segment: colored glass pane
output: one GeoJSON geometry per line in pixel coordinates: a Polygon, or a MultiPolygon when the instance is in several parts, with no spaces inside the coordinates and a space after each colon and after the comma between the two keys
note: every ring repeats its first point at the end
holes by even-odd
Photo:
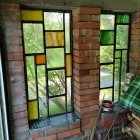
{"type": "Polygon", "coordinates": [[[114,31],[101,31],[100,40],[100,44],[103,45],[109,45],[114,44],[114,31]]]}
{"type": "Polygon", "coordinates": [[[25,51],[26,54],[38,53],[42,53],[44,52],[44,48],[43,35],[43,29],[42,24],[25,23],[24,23],[23,26],[24,43],[25,51]]]}
{"type": "Polygon", "coordinates": [[[66,77],[67,85],[67,111],[70,112],[72,111],[72,105],[71,92],[71,78],[69,76],[67,79],[66,77]]]}
{"type": "Polygon", "coordinates": [[[45,30],[63,30],[63,13],[53,12],[44,12],[44,18],[45,30]]]}
{"type": "Polygon", "coordinates": [[[129,23],[130,22],[130,18],[129,15],[117,15],[116,18],[116,23],[129,23]]]}
{"type": "Polygon", "coordinates": [[[114,22],[115,16],[113,15],[106,15],[102,14],[100,20],[101,18],[101,22],[100,29],[103,30],[114,30],[114,22]]]}
{"type": "Polygon", "coordinates": [[[49,113],[50,115],[54,115],[64,113],[66,112],[66,110],[65,97],[57,97],[53,98],[50,98],[49,101],[49,113]]]}
{"type": "Polygon", "coordinates": [[[37,101],[32,101],[28,102],[28,108],[29,120],[33,120],[38,119],[38,105],[37,101]]]}
{"type": "Polygon", "coordinates": [[[54,70],[52,71],[48,71],[48,86],[49,96],[53,96],[58,95],[65,94],[65,74],[64,70],[54,70]]]}
{"type": "Polygon", "coordinates": [[[51,49],[46,49],[47,59],[47,67],[50,68],[64,67],[64,49],[62,48],[55,48],[51,49]]]}
{"type": "Polygon", "coordinates": [[[43,21],[43,19],[42,10],[22,10],[21,13],[22,20],[27,21],[43,21]]]}
{"type": "Polygon", "coordinates": [[[117,31],[116,35],[117,33],[116,38],[116,48],[119,49],[124,49],[128,48],[128,38],[129,26],[127,25],[117,25],[117,31]]]}
{"type": "Polygon", "coordinates": [[[45,35],[46,41],[46,45],[47,47],[60,46],[64,46],[64,32],[46,32],[45,35]]]}
{"type": "Polygon", "coordinates": [[[120,59],[116,59],[115,62],[115,70],[114,83],[114,102],[117,102],[119,97],[120,81],[120,74],[121,70],[120,67],[120,59]]]}
{"type": "Polygon", "coordinates": [[[34,57],[32,56],[27,56],[26,59],[26,67],[27,77],[28,91],[28,99],[31,100],[38,98],[37,97],[36,82],[35,68],[35,64],[34,57]]]}
{"type": "Polygon", "coordinates": [[[66,49],[66,53],[70,53],[70,14],[69,13],[65,13],[65,37],[66,49]]]}
{"type": "Polygon", "coordinates": [[[115,51],[115,58],[121,58],[121,51],[117,50],[119,51],[115,51]]]}
{"type": "Polygon", "coordinates": [[[46,62],[46,56],[44,55],[36,55],[36,64],[45,64],[46,62]]]}
{"type": "Polygon", "coordinates": [[[114,47],[115,46],[100,46],[100,63],[114,62],[113,61],[114,47]]]}
{"type": "Polygon", "coordinates": [[[113,93],[112,88],[108,88],[108,89],[102,89],[100,90],[100,102],[103,99],[103,95],[105,100],[112,100],[112,93],[113,93]],[[104,95],[105,95],[105,96],[104,95]]]}
{"type": "Polygon", "coordinates": [[[101,65],[100,70],[100,88],[110,87],[113,86],[113,65],[112,64],[110,65],[101,65]]]}
{"type": "Polygon", "coordinates": [[[72,56],[70,55],[66,55],[66,76],[72,76],[72,56]]]}

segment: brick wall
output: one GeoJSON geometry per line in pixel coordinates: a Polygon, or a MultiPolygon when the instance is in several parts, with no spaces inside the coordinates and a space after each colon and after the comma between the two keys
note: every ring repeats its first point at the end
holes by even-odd
{"type": "Polygon", "coordinates": [[[3,41],[3,46],[4,52],[2,53],[6,52],[5,56],[6,64],[6,73],[7,79],[5,79],[8,87],[6,95],[7,96],[9,97],[9,101],[8,105],[10,110],[8,118],[10,118],[10,122],[11,132],[10,140],[14,139],[17,140],[22,140],[26,138],[29,138],[29,129],[28,125],[27,112],[25,88],[24,73],[23,52],[21,30],[20,8],[18,4],[0,4],[0,24],[2,28],[4,34],[2,35],[4,42],[3,41]]]}
{"type": "Polygon", "coordinates": [[[129,67],[129,71],[135,74],[140,73],[140,12],[137,12],[133,14],[132,17],[131,33],[131,37],[130,48],[129,67]]]}
{"type": "Polygon", "coordinates": [[[102,9],[98,8],[81,7],[76,9],[73,13],[73,53],[74,73],[74,105],[76,114],[81,118],[81,128],[82,132],[89,130],[89,132],[92,126],[93,126],[94,120],[94,119],[97,115],[98,106],[99,102],[99,53],[100,25],[100,14],[101,10],[102,9]]]}

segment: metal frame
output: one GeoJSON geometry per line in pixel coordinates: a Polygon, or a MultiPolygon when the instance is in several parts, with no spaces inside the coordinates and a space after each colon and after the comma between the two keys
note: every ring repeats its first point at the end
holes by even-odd
{"type": "MultiPolygon", "coordinates": [[[[72,92],[72,83],[73,71],[72,72],[72,76],[66,76],[66,55],[71,54],[73,60],[72,49],[72,24],[71,26],[72,20],[72,11],[68,10],[62,10],[46,9],[48,10],[40,9],[32,9],[24,7],[21,7],[22,10],[27,10],[25,9],[32,10],[42,10],[43,17],[43,21],[22,21],[22,33],[23,37],[22,38],[23,42],[23,46],[25,46],[25,45],[24,42],[23,25],[25,23],[42,24],[43,32],[43,41],[44,45],[43,50],[44,48],[44,53],[36,53],[26,54],[25,49],[25,47],[24,48],[24,52],[23,50],[24,56],[24,60],[25,68],[24,66],[25,76],[26,89],[27,97],[27,103],[33,101],[37,101],[38,105],[38,118],[37,120],[41,119],[39,112],[39,105],[38,86],[37,69],[38,63],[37,65],[36,62],[36,55],[38,55],[42,54],[46,56],[46,50],[49,49],[58,48],[63,48],[64,50],[64,67],[51,68],[47,68],[47,61],[46,64],[38,64],[40,65],[45,66],[45,72],[46,76],[45,77],[46,81],[46,95],[47,109],[48,117],[54,116],[62,114],[69,113],[67,109],[67,78],[70,77],[71,77],[71,90],[72,92]],[[48,81],[48,72],[52,70],[64,70],[65,74],[65,94],[63,94],[52,96],[49,95],[49,88],[48,89],[47,87],[49,87],[48,81]],[[37,99],[31,100],[29,100],[28,95],[28,88],[27,79],[26,62],[26,56],[33,56],[34,58],[35,76],[36,82],[35,80],[36,84],[37,99]],[[44,17],[44,13],[46,12],[53,12],[62,13],[63,15],[63,30],[45,30],[44,17]],[[45,34],[47,32],[64,32],[64,46],[60,46],[46,47],[45,34]],[[65,97],[65,109],[66,107],[65,113],[62,113],[54,115],[50,115],[49,112],[50,105],[49,104],[49,99],[52,99],[57,97],[65,97]],[[65,30],[65,13],[68,13],[69,15],[69,19],[70,23],[69,27],[70,33],[70,53],[66,53],[66,44],[65,39],[66,41],[65,30]]],[[[73,112],[73,95],[71,92],[71,100],[72,110],[71,112],[73,112]]],[[[31,122],[36,120],[29,120],[31,122]]],[[[73,70],[73,65],[72,64],[72,68],[73,70]]]]}
{"type": "MultiPolygon", "coordinates": [[[[131,17],[129,13],[116,13],[110,12],[106,11],[108,12],[103,12],[102,15],[111,15],[115,16],[114,21],[114,30],[100,30],[103,31],[114,31],[114,44],[109,44],[103,45],[105,44],[99,44],[103,47],[104,46],[112,46],[112,45],[114,46],[113,55],[113,60],[112,62],[100,63],[100,67],[104,65],[108,65],[113,64],[113,75],[112,73],[113,79],[112,79],[113,81],[112,86],[100,88],[100,90],[107,89],[113,88],[112,89],[112,101],[114,101],[115,85],[115,81],[114,83],[115,77],[115,60],[120,60],[120,65],[119,80],[119,90],[118,101],[120,96],[121,90],[121,85],[122,77],[121,79],[122,73],[121,75],[122,65],[122,53],[125,51],[127,51],[127,58],[126,63],[127,61],[127,67],[126,72],[130,71],[129,70],[129,64],[128,66],[129,59],[128,54],[129,56],[130,36],[130,31],[131,17]],[[117,45],[116,41],[117,29],[118,25],[128,25],[128,41],[127,48],[121,49],[117,49],[116,46],[117,45]],[[116,23],[116,16],[119,15],[128,15],[129,17],[130,22],[128,23],[116,23]],[[119,58],[115,58],[115,52],[119,50],[120,52],[121,50],[121,57],[119,58]]],[[[101,77],[100,80],[101,82],[101,77]]]]}

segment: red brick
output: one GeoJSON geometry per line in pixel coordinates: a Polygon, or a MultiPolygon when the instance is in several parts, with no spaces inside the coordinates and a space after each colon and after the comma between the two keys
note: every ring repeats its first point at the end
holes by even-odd
{"type": "Polygon", "coordinates": [[[74,97],[79,101],[88,101],[90,98],[90,96],[86,95],[80,96],[76,93],[75,92],[74,97]]]}
{"type": "Polygon", "coordinates": [[[27,118],[27,111],[25,110],[26,111],[14,113],[13,116],[14,121],[15,120],[20,119],[27,118]]]}
{"type": "Polygon", "coordinates": [[[40,132],[35,133],[31,134],[31,136],[33,140],[39,138],[41,139],[44,135],[43,132],[40,131],[40,132]]]}
{"type": "Polygon", "coordinates": [[[57,135],[50,135],[52,136],[42,137],[44,138],[34,139],[37,140],[58,140],[57,137],[57,135]]]}
{"type": "Polygon", "coordinates": [[[20,5],[19,4],[11,3],[7,4],[9,3],[1,3],[0,5],[0,9],[2,9],[6,11],[15,11],[19,12],[20,10],[20,5]]]}
{"type": "Polygon", "coordinates": [[[15,132],[14,139],[19,140],[31,139],[30,138],[29,131],[25,131],[22,133],[23,132],[19,133],[20,132],[16,133],[15,132]]]}
{"type": "MultiPolygon", "coordinates": [[[[95,63],[91,64],[80,64],[80,65],[76,63],[74,63],[74,68],[78,70],[87,69],[95,69],[99,68],[100,65],[97,63],[93,64],[95,63]]],[[[95,79],[98,80],[100,78],[95,79]]]]}
{"type": "Polygon", "coordinates": [[[22,112],[27,111],[27,105],[25,104],[21,104],[23,105],[13,106],[13,110],[15,110],[12,112],[22,112]]]}
{"type": "Polygon", "coordinates": [[[24,62],[22,61],[9,61],[8,64],[9,62],[9,67],[12,68],[17,68],[24,67],[24,62]]]}
{"type": "Polygon", "coordinates": [[[14,130],[15,128],[15,132],[18,132],[16,133],[25,131],[29,130],[29,128],[28,123],[27,125],[23,125],[19,127],[15,127],[14,130]]]}
{"type": "Polygon", "coordinates": [[[80,128],[80,122],[72,122],[74,123],[70,124],[70,129],[73,129],[80,128]]]}
{"type": "Polygon", "coordinates": [[[8,60],[17,60],[15,61],[19,60],[17,61],[22,60],[23,60],[23,53],[9,53],[8,56],[8,60]]]}
{"type": "Polygon", "coordinates": [[[60,139],[64,138],[78,134],[80,134],[80,128],[76,128],[78,129],[74,129],[60,133],[58,135],[58,139],[60,139]]]}

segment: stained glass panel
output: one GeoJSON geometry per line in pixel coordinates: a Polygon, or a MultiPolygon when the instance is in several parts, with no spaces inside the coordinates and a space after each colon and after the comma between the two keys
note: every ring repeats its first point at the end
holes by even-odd
{"type": "Polygon", "coordinates": [[[112,88],[107,88],[109,89],[101,89],[100,92],[100,102],[103,98],[103,95],[104,97],[104,99],[107,100],[112,100],[112,95],[113,91],[112,93],[112,88]],[[105,97],[104,95],[105,94],[105,97]]]}
{"type": "Polygon", "coordinates": [[[44,51],[43,35],[43,29],[42,24],[25,23],[24,23],[23,26],[24,43],[25,51],[26,54],[39,53],[43,53],[44,51]]]}
{"type": "Polygon", "coordinates": [[[103,15],[102,13],[100,20],[101,18],[101,24],[100,29],[103,30],[114,30],[114,24],[115,16],[113,15],[103,15]]]}
{"type": "Polygon", "coordinates": [[[46,56],[44,55],[36,55],[36,63],[39,64],[45,64],[46,62],[46,56]]]}
{"type": "Polygon", "coordinates": [[[124,49],[128,48],[128,38],[129,26],[127,25],[118,25],[117,28],[116,42],[116,48],[119,49],[124,49]]]}
{"type": "Polygon", "coordinates": [[[117,15],[116,18],[116,23],[129,23],[130,22],[130,18],[129,15],[117,15]]]}
{"type": "Polygon", "coordinates": [[[65,98],[66,97],[58,97],[54,98],[50,98],[49,103],[49,113],[50,115],[54,115],[64,113],[66,112],[65,98]]]}
{"type": "Polygon", "coordinates": [[[67,111],[70,112],[72,111],[72,106],[71,93],[71,77],[67,78],[66,77],[67,83],[67,111]]]}
{"type": "Polygon", "coordinates": [[[27,21],[43,21],[43,19],[42,10],[22,10],[21,13],[22,20],[27,21]]]}
{"type": "Polygon", "coordinates": [[[115,46],[110,45],[112,46],[100,46],[100,63],[114,62],[113,61],[114,47],[115,46]]]}
{"type": "Polygon", "coordinates": [[[121,58],[121,51],[119,50],[117,51],[115,51],[115,58],[121,58]]]}
{"type": "Polygon", "coordinates": [[[60,46],[64,46],[64,32],[46,32],[45,34],[46,46],[49,47],[60,46]]]}
{"type": "Polygon", "coordinates": [[[101,31],[100,38],[100,44],[103,45],[110,45],[114,44],[114,31],[101,31]]]}
{"type": "Polygon", "coordinates": [[[49,96],[53,96],[58,95],[65,94],[65,74],[64,70],[54,70],[52,71],[48,71],[48,82],[49,96]]]}
{"type": "Polygon", "coordinates": [[[33,120],[38,119],[38,105],[37,101],[32,101],[28,102],[28,108],[29,120],[33,120]]]}
{"type": "Polygon", "coordinates": [[[63,30],[63,13],[53,12],[44,12],[44,18],[45,30],[63,30]]]}
{"type": "Polygon", "coordinates": [[[72,56],[70,55],[66,55],[66,76],[72,76],[72,56]]]}
{"type": "Polygon", "coordinates": [[[64,67],[64,49],[62,48],[55,48],[51,49],[46,49],[47,57],[47,67],[50,68],[64,67]]]}
{"type": "Polygon", "coordinates": [[[28,91],[28,96],[29,100],[32,100],[37,98],[36,83],[35,67],[35,65],[34,57],[33,56],[30,56],[26,57],[26,65],[27,77],[28,91]]]}

